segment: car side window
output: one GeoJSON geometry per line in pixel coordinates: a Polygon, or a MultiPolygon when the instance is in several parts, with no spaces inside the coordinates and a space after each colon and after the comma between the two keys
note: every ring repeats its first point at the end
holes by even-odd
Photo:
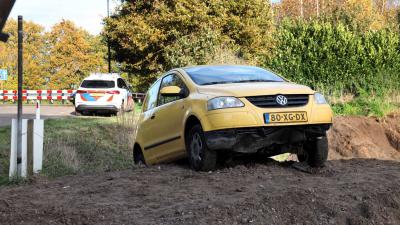
{"type": "MultiPolygon", "coordinates": [[[[183,91],[187,92],[187,87],[181,78],[176,74],[172,74],[165,76],[162,80],[160,91],[163,87],[172,86],[176,86],[180,87],[183,91]]],[[[178,100],[183,98],[179,96],[172,97],[170,96],[161,96],[160,92],[158,95],[158,106],[172,102],[178,100]]]]}
{"type": "Polygon", "coordinates": [[[156,107],[157,105],[157,99],[160,86],[161,80],[158,80],[149,90],[146,95],[146,99],[143,105],[143,111],[147,111],[156,107]]]}
{"type": "Polygon", "coordinates": [[[129,87],[127,83],[124,79],[122,79],[123,85],[125,89],[129,90],[129,87]]]}

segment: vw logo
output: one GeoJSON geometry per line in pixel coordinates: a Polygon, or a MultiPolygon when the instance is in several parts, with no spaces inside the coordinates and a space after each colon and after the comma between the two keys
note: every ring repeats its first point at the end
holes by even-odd
{"type": "Polygon", "coordinates": [[[284,106],[287,105],[288,101],[286,97],[282,95],[278,95],[276,98],[276,102],[280,105],[284,106]]]}

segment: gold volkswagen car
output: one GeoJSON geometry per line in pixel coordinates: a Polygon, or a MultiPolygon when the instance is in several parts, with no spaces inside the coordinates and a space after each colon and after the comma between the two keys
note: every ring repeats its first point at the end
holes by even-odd
{"type": "Polygon", "coordinates": [[[157,163],[173,161],[188,156],[191,167],[195,170],[207,171],[215,168],[217,161],[217,157],[226,157],[243,154],[256,154],[267,157],[287,153],[297,154],[299,161],[306,162],[313,167],[322,167],[327,159],[328,147],[326,132],[332,125],[332,111],[324,96],[306,86],[295,84],[265,69],[249,66],[222,66],[200,66],[174,69],[159,78],[151,87],[147,93],[137,125],[133,155],[135,163],[148,165],[157,163]]]}

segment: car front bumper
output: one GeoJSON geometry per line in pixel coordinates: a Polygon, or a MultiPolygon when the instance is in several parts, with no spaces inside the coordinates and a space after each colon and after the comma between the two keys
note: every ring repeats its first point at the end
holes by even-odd
{"type": "Polygon", "coordinates": [[[316,124],[314,125],[281,126],[273,127],[260,127],[238,128],[225,129],[205,132],[205,136],[207,147],[212,150],[227,150],[240,153],[255,153],[261,151],[271,151],[275,153],[279,151],[285,152],[284,146],[288,146],[298,144],[314,138],[324,136],[331,126],[331,124],[316,124]]]}

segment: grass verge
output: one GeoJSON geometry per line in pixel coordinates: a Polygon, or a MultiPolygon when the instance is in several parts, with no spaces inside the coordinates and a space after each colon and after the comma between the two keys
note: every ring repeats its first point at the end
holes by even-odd
{"type": "MultiPolygon", "coordinates": [[[[42,175],[49,178],[53,178],[68,175],[108,171],[130,168],[132,164],[133,134],[135,127],[135,112],[116,117],[86,117],[78,118],[50,119],[45,121],[44,158],[42,175]]],[[[10,127],[0,128],[0,185],[9,184],[8,177],[10,145],[10,127]]]]}
{"type": "Polygon", "coordinates": [[[341,101],[333,100],[332,104],[332,108],[335,114],[335,115],[348,116],[348,115],[353,116],[370,116],[383,117],[388,114],[392,112],[400,110],[400,101],[399,94],[385,95],[371,95],[363,94],[354,98],[353,97],[349,98],[351,100],[347,100],[341,101]]]}

